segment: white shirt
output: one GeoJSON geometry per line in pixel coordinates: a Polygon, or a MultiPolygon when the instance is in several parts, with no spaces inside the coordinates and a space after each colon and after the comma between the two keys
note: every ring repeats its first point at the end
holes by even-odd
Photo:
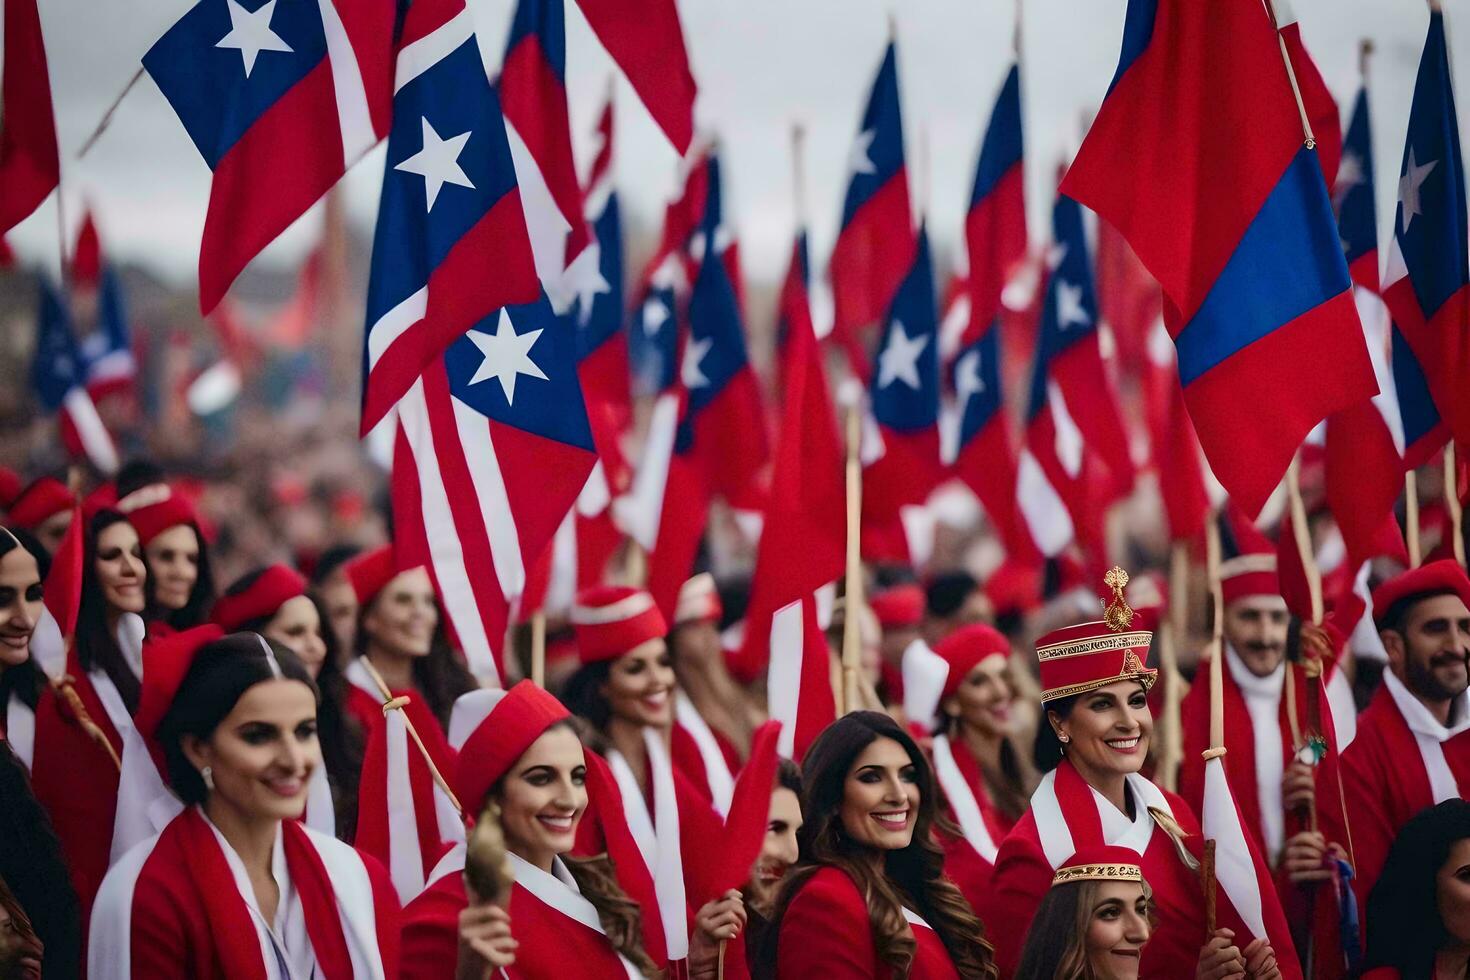
{"type": "Polygon", "coordinates": [[[1285,833],[1285,819],[1282,790],[1285,760],[1279,717],[1280,703],[1284,688],[1286,664],[1284,660],[1268,675],[1261,677],[1250,671],[1231,644],[1225,643],[1225,663],[1244,700],[1252,725],[1256,781],[1263,836],[1269,863],[1274,864],[1284,845],[1285,833]]]}

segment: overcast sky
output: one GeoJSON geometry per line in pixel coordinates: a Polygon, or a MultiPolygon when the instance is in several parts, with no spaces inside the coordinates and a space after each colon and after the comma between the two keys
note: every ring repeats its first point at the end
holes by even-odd
{"type": "MultiPolygon", "coordinates": [[[[784,267],[794,220],[789,128],[798,121],[808,130],[805,170],[814,259],[822,266],[834,235],[845,184],[845,161],[893,16],[899,43],[899,71],[910,166],[916,188],[928,184],[931,230],[940,248],[952,252],[959,237],[979,140],[1010,58],[1017,0],[679,0],[699,92],[698,124],[722,137],[727,199],[751,279],[775,279],[784,267]],[[927,166],[920,156],[921,132],[929,147],[927,166]]],[[[156,87],[145,76],[124,99],[109,129],[84,160],[75,154],[155,39],[191,4],[186,0],[39,0],[58,117],[68,220],[77,224],[84,196],[99,214],[106,249],[186,287],[192,283],[208,195],[210,173],[156,87]]],[[[1079,142],[1081,121],[1100,101],[1115,65],[1125,0],[1023,0],[1022,84],[1029,217],[1033,238],[1044,236],[1057,169],[1079,142]]],[[[1423,0],[1293,0],[1308,47],[1346,114],[1359,83],[1357,45],[1364,36],[1376,43],[1370,79],[1374,116],[1381,241],[1391,221],[1409,102],[1428,15],[1423,0]]],[[[674,189],[676,157],[624,81],[618,79],[617,183],[627,209],[651,224],[674,189]]],[[[574,140],[584,167],[593,125],[615,68],[569,1],[567,66],[574,140]]],[[[349,221],[370,235],[383,164],[381,148],[358,164],[346,179],[349,221]]],[[[52,202],[10,235],[27,261],[55,263],[57,215],[52,202]]],[[[514,0],[470,0],[488,67],[496,72],[514,0]]],[[[1444,0],[1454,63],[1462,77],[1470,77],[1470,0],[1444,0]]],[[[320,218],[311,213],[265,254],[262,263],[293,263],[313,241],[320,218]]],[[[1461,92],[1462,141],[1470,147],[1465,125],[1467,93],[1461,92]]]]}

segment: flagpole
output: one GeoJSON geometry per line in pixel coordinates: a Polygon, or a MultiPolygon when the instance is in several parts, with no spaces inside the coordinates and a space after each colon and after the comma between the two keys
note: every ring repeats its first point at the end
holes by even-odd
{"type": "Polygon", "coordinates": [[[1447,509],[1450,517],[1450,528],[1453,558],[1464,568],[1466,562],[1462,527],[1463,519],[1458,487],[1458,471],[1454,441],[1452,437],[1446,444],[1444,455],[1444,492],[1447,509]]]}
{"type": "Polygon", "coordinates": [[[1279,47],[1293,94],[1298,108],[1304,135],[1304,145],[1311,150],[1316,146],[1315,138],[1288,50],[1280,30],[1280,23],[1273,0],[1265,0],[1278,41],[1279,47]]]}
{"type": "Polygon", "coordinates": [[[844,620],[842,658],[842,702],[839,714],[845,714],[858,707],[858,674],[861,656],[860,616],[864,606],[860,540],[862,483],[860,454],[862,405],[858,401],[849,408],[846,423],[846,521],[847,540],[844,601],[844,620]]]}
{"type": "Polygon", "coordinates": [[[1181,678],[1178,667],[1178,649],[1187,634],[1187,553],[1183,542],[1175,542],[1171,548],[1168,587],[1169,603],[1165,618],[1160,625],[1159,664],[1163,674],[1162,736],[1157,761],[1157,780],[1164,789],[1177,791],[1178,774],[1182,761],[1181,678]]]}
{"type": "Polygon", "coordinates": [[[111,124],[112,118],[123,100],[143,76],[145,70],[141,63],[124,87],[114,99],[94,129],[81,146],[76,155],[78,161],[86,155],[111,124]]]}
{"type": "Polygon", "coordinates": [[[532,682],[538,687],[545,689],[546,635],[546,615],[544,609],[538,609],[530,618],[531,640],[530,669],[532,682]]]}
{"type": "Polygon", "coordinates": [[[1411,467],[1404,473],[1405,515],[1405,531],[1410,567],[1418,568],[1422,560],[1421,554],[1419,508],[1416,471],[1411,467]]]}
{"type": "Polygon", "coordinates": [[[805,127],[800,123],[793,123],[791,131],[793,178],[793,203],[798,233],[805,228],[806,214],[804,160],[805,127]]]}
{"type": "MultiPolygon", "coordinates": [[[[1223,624],[1224,606],[1220,572],[1221,556],[1221,539],[1217,513],[1211,513],[1206,524],[1206,555],[1207,575],[1212,603],[1212,629],[1210,670],[1210,747],[1202,753],[1205,763],[1224,756],[1223,661],[1223,624]]],[[[1201,874],[1206,916],[1206,938],[1213,937],[1217,926],[1216,905],[1217,883],[1215,863],[1216,841],[1208,837],[1204,842],[1201,874]]]]}
{"type": "Polygon", "coordinates": [[[382,707],[385,715],[392,710],[399,710],[406,729],[416,745],[435,783],[445,794],[449,801],[462,818],[466,815],[463,807],[433,760],[415,727],[412,720],[403,709],[409,699],[405,697],[395,697],[385,681],[367,656],[360,656],[357,661],[363,665],[384,699],[382,707]]]}
{"type": "Polygon", "coordinates": [[[1286,474],[1289,503],[1295,541],[1298,553],[1309,588],[1311,621],[1313,625],[1320,625],[1323,618],[1323,599],[1320,573],[1317,567],[1312,547],[1305,506],[1301,495],[1299,479],[1299,457],[1294,455],[1286,474]]]}

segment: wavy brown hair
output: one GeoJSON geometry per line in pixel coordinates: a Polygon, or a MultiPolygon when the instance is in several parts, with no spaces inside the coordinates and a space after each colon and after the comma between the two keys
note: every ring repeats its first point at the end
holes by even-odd
{"type": "MultiPolygon", "coordinates": [[[[1085,940],[1094,912],[1101,883],[1095,880],[1084,880],[1073,883],[1052,886],[1034,916],[1027,934],[1014,980],[1097,980],[1088,959],[1085,940]]],[[[1143,892],[1148,901],[1150,927],[1154,925],[1152,890],[1144,881],[1143,892]]]]}
{"type": "Polygon", "coordinates": [[[997,975],[991,947],[982,924],[958,889],[943,873],[943,853],[931,834],[937,815],[937,789],[930,765],[911,737],[888,715],[873,710],[848,714],[827,727],[808,748],[801,769],[805,786],[801,807],[806,821],[798,835],[800,864],[781,886],[771,924],[759,955],[760,975],[773,975],[781,922],[791,902],[805,884],[822,867],[837,867],[850,877],[863,895],[879,960],[889,965],[899,980],[908,976],[916,952],[916,940],[902,910],[906,906],[919,913],[939,936],[962,980],[993,980],[997,975]],[[876,873],[862,843],[853,840],[847,833],[839,815],[849,772],[860,753],[877,738],[888,738],[902,745],[913,766],[920,796],[913,836],[907,848],[884,851],[882,873],[876,873]]]}

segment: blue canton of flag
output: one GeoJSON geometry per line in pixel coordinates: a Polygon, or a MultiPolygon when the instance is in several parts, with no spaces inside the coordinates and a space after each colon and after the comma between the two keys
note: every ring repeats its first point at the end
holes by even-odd
{"type": "Polygon", "coordinates": [[[920,227],[915,258],[907,276],[901,282],[888,312],[885,330],[880,343],[876,370],[870,388],[874,416],[880,425],[898,432],[920,431],[936,425],[939,407],[938,318],[927,232],[920,227]]]}
{"type": "Polygon", "coordinates": [[[1366,87],[1359,91],[1344,140],[1343,152],[1334,189],[1334,197],[1338,212],[1339,231],[1345,258],[1354,281],[1376,292],[1379,288],[1373,156],[1367,92],[1366,87]]]}
{"type": "Polygon", "coordinates": [[[1088,255],[1081,206],[1069,197],[1059,194],[1053,210],[1053,252],[1050,258],[1051,270],[1044,302],[1034,371],[1029,394],[1027,419],[1034,417],[1045,405],[1052,362],[1082,340],[1095,334],[1097,327],[1097,305],[1092,271],[1088,255]]]}
{"type": "Polygon", "coordinates": [[[998,326],[993,326],[979,338],[960,350],[951,367],[951,378],[957,403],[960,409],[959,446],[966,446],[992,419],[1001,408],[1002,394],[999,366],[1000,352],[998,326]]]}
{"type": "Polygon", "coordinates": [[[692,445],[697,418],[704,409],[721,394],[725,387],[748,362],[747,354],[736,295],[720,256],[714,250],[706,249],[691,296],[689,307],[690,330],[680,364],[680,381],[688,393],[687,407],[676,437],[675,452],[686,452],[692,445]]]}
{"type": "Polygon", "coordinates": [[[620,210],[617,195],[613,193],[608,196],[605,206],[593,223],[593,234],[599,249],[599,273],[609,288],[582,299],[577,308],[577,354],[579,362],[622,329],[624,324],[624,278],[620,210]]]}
{"type": "Polygon", "coordinates": [[[61,408],[68,394],[82,385],[82,358],[74,335],[69,313],[62,298],[52,284],[43,277],[40,281],[40,297],[37,341],[30,374],[32,386],[43,406],[53,413],[61,408]]]}

